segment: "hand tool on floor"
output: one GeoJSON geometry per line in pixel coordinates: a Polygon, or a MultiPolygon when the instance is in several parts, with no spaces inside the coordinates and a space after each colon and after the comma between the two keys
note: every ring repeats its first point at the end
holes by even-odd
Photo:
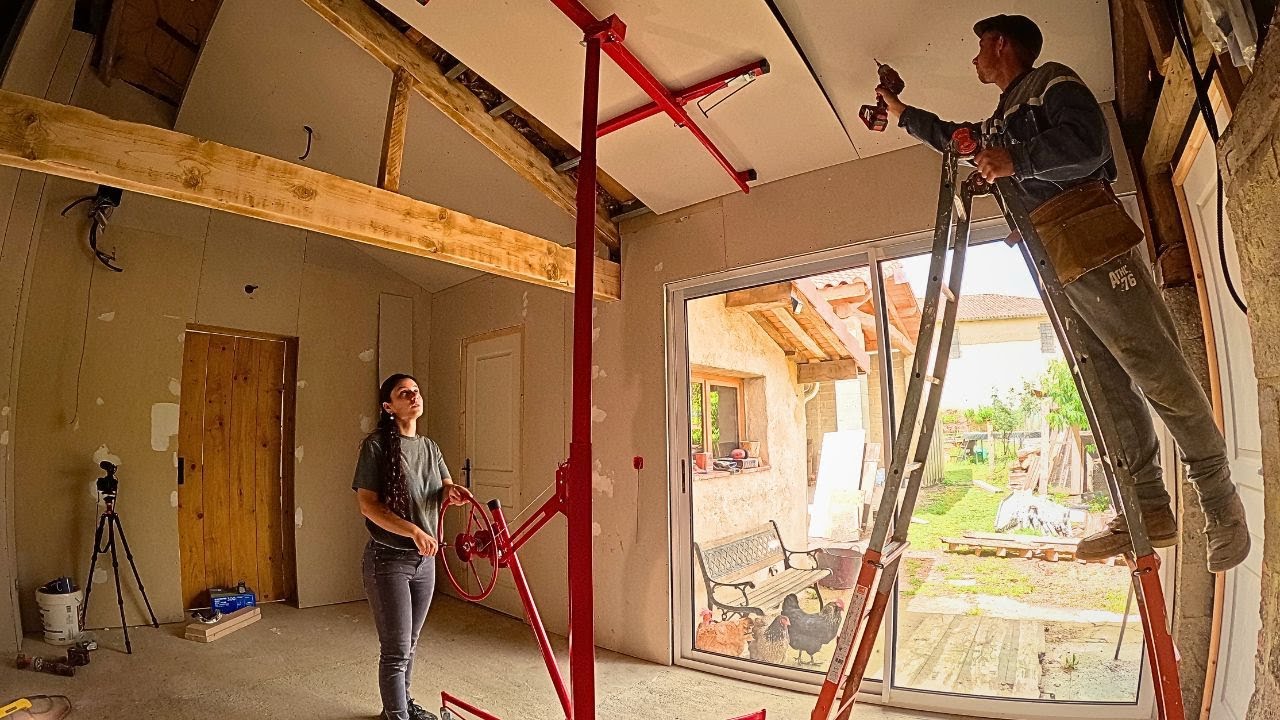
{"type": "MultiPolygon", "coordinates": [[[[876,105],[862,105],[858,115],[870,131],[882,132],[886,129],[888,122],[887,104],[882,98],[878,98],[876,105]]],[[[896,95],[903,91],[905,84],[900,75],[890,65],[879,63],[877,59],[879,84],[896,95]]]]}
{"type": "Polygon", "coordinates": [[[19,699],[0,707],[0,717],[9,720],[61,720],[71,713],[72,706],[68,698],[64,696],[33,695],[19,699]]]}
{"type": "Polygon", "coordinates": [[[75,673],[75,668],[65,662],[46,659],[38,656],[34,657],[23,654],[17,654],[14,665],[19,669],[25,669],[29,668],[35,671],[68,677],[73,677],[75,673]]]}
{"type": "Polygon", "coordinates": [[[1158,558],[1150,542],[1126,462],[1115,451],[1116,420],[1102,395],[1089,389],[1101,387],[1081,341],[1082,321],[1075,311],[1011,178],[987,182],[975,170],[963,182],[958,181],[957,160],[1001,143],[998,136],[979,136],[970,128],[960,128],[944,155],[930,271],[922,309],[917,349],[903,407],[891,447],[893,455],[880,504],[837,644],[811,720],[848,720],[896,582],[901,559],[907,548],[910,522],[934,434],[953,340],[965,258],[969,243],[973,197],[993,194],[1010,228],[1021,236],[1019,245],[1025,262],[1040,288],[1046,309],[1072,373],[1091,427],[1114,507],[1128,519],[1132,549],[1125,554],[1143,625],[1148,664],[1153,674],[1158,720],[1184,720],[1176,651],[1168,629],[1158,558]]]}

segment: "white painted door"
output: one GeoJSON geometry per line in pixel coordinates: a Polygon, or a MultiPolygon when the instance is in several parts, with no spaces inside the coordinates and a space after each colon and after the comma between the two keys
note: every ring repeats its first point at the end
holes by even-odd
{"type": "MultiPolygon", "coordinates": [[[[1197,240],[1197,248],[1204,274],[1214,333],[1223,397],[1224,427],[1233,478],[1238,485],[1248,514],[1254,549],[1246,562],[1227,575],[1222,641],[1210,720],[1244,720],[1254,685],[1254,661],[1260,624],[1263,500],[1260,426],[1258,412],[1258,395],[1247,317],[1236,306],[1226,285],[1217,239],[1217,181],[1214,146],[1206,141],[1199,152],[1183,186],[1197,240]]],[[[1224,233],[1228,270],[1239,292],[1241,272],[1232,230],[1225,217],[1224,233]]]]}
{"type": "MultiPolygon", "coordinates": [[[[471,465],[471,491],[482,504],[498,498],[508,521],[515,521],[520,501],[521,439],[521,416],[523,397],[522,329],[517,327],[464,340],[464,452],[471,465]]],[[[494,593],[485,604],[506,613],[522,618],[522,609],[509,573],[505,570],[500,573],[494,593]]]]}

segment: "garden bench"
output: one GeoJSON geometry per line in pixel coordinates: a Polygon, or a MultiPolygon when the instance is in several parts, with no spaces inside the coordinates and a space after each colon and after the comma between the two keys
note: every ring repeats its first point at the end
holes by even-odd
{"type": "Polygon", "coordinates": [[[744,532],[704,542],[695,542],[694,547],[704,579],[708,601],[711,608],[721,610],[721,620],[737,615],[744,617],[753,614],[763,615],[779,608],[787,595],[811,588],[817,593],[820,606],[823,600],[817,583],[829,575],[831,570],[817,568],[816,550],[792,551],[783,546],[776,521],[771,521],[744,532]],[[812,567],[796,567],[791,563],[794,556],[806,556],[812,567]],[[749,579],[766,568],[770,576],[760,582],[749,579]]]}

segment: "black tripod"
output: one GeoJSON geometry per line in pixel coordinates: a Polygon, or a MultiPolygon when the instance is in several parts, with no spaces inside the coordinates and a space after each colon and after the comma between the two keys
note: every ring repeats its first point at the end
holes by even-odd
{"type": "MultiPolygon", "coordinates": [[[[85,599],[80,611],[80,626],[84,626],[98,556],[103,553],[110,552],[121,622],[127,654],[132,652],[121,587],[118,558],[116,550],[116,537],[117,533],[149,614],[152,626],[159,629],[159,623],[153,611],[127,541],[120,518],[115,509],[116,495],[113,487],[112,492],[104,492],[105,509],[100,516],[95,533],[94,548],[88,578],[85,584],[85,599]],[[107,532],[106,545],[101,544],[105,528],[107,532]]],[[[114,480],[114,466],[106,468],[107,463],[102,464],[108,472],[108,477],[114,480]]]]}

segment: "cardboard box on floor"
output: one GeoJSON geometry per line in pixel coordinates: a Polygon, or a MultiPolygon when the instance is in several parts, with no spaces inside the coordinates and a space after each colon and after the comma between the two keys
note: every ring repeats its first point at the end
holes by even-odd
{"type": "Polygon", "coordinates": [[[255,606],[244,608],[235,612],[225,615],[215,623],[203,623],[196,621],[187,624],[184,631],[185,639],[201,642],[211,642],[256,622],[261,619],[261,610],[255,606]]]}

